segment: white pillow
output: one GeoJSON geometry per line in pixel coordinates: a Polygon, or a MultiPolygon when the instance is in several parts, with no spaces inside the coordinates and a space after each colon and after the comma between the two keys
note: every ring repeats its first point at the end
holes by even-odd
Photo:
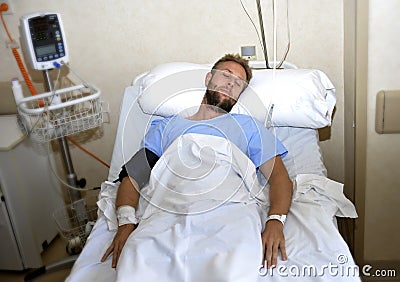
{"type": "MultiPolygon", "coordinates": [[[[148,87],[155,82],[159,81],[161,79],[174,74],[186,71],[195,70],[210,70],[212,66],[211,65],[199,64],[183,62],[170,62],[172,63],[167,63],[159,65],[155,67],[142,78],[141,83],[141,87],[144,89],[148,87]]],[[[204,82],[204,77],[203,80],[204,82]]]]}
{"type": "MultiPolygon", "coordinates": [[[[285,126],[315,128],[320,128],[331,125],[332,114],[336,101],[334,86],[322,71],[310,69],[285,69],[283,70],[253,70],[253,77],[249,85],[241,95],[237,103],[231,112],[238,113],[250,114],[263,123],[269,122],[275,126],[285,126]],[[268,115],[269,108],[273,104],[273,111],[268,115]],[[272,118],[268,119],[272,114],[272,118]]],[[[211,65],[207,65],[187,63],[169,63],[160,65],[149,72],[142,80],[142,92],[137,102],[145,113],[163,116],[178,114],[185,116],[192,114],[197,110],[202,100],[205,90],[205,75],[211,70],[211,65]]]]}

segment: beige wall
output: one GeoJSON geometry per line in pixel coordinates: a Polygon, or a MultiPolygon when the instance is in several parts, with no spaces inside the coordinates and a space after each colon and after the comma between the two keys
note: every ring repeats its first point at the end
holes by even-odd
{"type": "MultiPolygon", "coordinates": [[[[110,161],[118,117],[119,107],[124,89],[136,75],[160,63],[171,61],[189,61],[203,63],[210,63],[226,52],[239,52],[241,45],[252,44],[257,45],[258,58],[262,59],[257,37],[251,23],[241,8],[240,1],[224,0],[174,0],[162,1],[151,0],[145,1],[133,0],[129,1],[81,0],[12,0],[15,14],[4,16],[14,37],[18,37],[18,20],[21,15],[39,11],[60,11],[64,23],[70,52],[70,66],[80,74],[85,80],[98,86],[102,90],[103,99],[109,102],[111,122],[104,125],[104,135],[101,139],[89,142],[84,145],[105,160],[110,161]]],[[[343,1],[319,0],[290,1],[291,49],[287,60],[296,64],[301,68],[317,68],[327,73],[337,89],[338,102],[332,128],[328,131],[327,140],[322,142],[323,153],[330,177],[339,181],[344,181],[343,91],[343,1]]],[[[78,177],[87,177],[89,187],[98,186],[106,178],[107,169],[72,147],[72,156],[78,177]]],[[[6,35],[1,27],[0,32],[0,51],[1,57],[0,82],[8,82],[14,76],[21,77],[10,51],[5,46],[6,35]]],[[[271,26],[271,1],[262,1],[265,8],[264,16],[267,26],[271,26]]],[[[251,0],[243,0],[257,23],[255,1],[251,0]]],[[[32,76],[39,86],[42,82],[40,74],[31,71],[32,76]]],[[[267,37],[271,47],[272,31],[269,27],[267,37]]],[[[285,43],[279,43],[278,57],[282,53],[285,43]]],[[[280,19],[279,27],[282,31],[286,22],[280,19]]],[[[278,6],[280,16],[284,15],[283,6],[278,6]]],[[[285,38],[280,30],[282,42],[285,38]]],[[[272,47],[269,52],[272,57],[272,47]]]]}
{"type": "Polygon", "coordinates": [[[380,135],[375,132],[375,104],[376,94],[381,90],[387,90],[400,89],[400,40],[399,36],[400,30],[400,24],[398,20],[400,15],[400,2],[395,0],[386,0],[383,6],[380,0],[370,0],[369,13],[368,93],[367,106],[368,111],[367,126],[367,156],[365,198],[365,260],[395,260],[400,261],[400,244],[399,240],[400,230],[399,209],[400,193],[399,163],[400,157],[400,134],[390,134],[380,135]]]}

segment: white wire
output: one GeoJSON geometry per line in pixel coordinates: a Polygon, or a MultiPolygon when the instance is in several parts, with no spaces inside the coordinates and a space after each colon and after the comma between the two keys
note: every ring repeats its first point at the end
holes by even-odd
{"type": "MultiPolygon", "coordinates": [[[[86,191],[93,190],[93,188],[81,188],[75,187],[70,185],[61,178],[57,173],[55,166],[51,160],[50,155],[51,155],[50,150],[50,146],[51,142],[48,142],[48,161],[52,172],[59,181],[64,185],[71,189],[73,189],[81,191],[86,191]]],[[[46,107],[51,104],[54,98],[58,83],[59,85],[60,83],[59,82],[61,70],[61,68],[58,68],[58,72],[57,77],[55,81],[54,86],[52,90],[52,94],[50,102],[46,107]]],[[[82,79],[74,72],[75,75],[84,83],[85,83],[83,79],[82,79]]],[[[61,64],[65,66],[72,71],[66,64],[61,64]]],[[[34,124],[36,125],[38,121],[34,124]]]]}
{"type": "Polygon", "coordinates": [[[285,49],[284,54],[282,57],[282,58],[278,65],[277,63],[277,68],[280,68],[286,59],[289,51],[290,49],[290,32],[289,15],[289,2],[290,1],[286,0],[286,14],[287,32],[287,38],[288,42],[285,49]]]}
{"type": "MultiPolygon", "coordinates": [[[[49,105],[51,105],[54,98],[56,94],[57,86],[57,84],[59,84],[60,75],[61,71],[60,67],[58,70],[57,77],[54,84],[53,88],[51,91],[51,96],[50,102],[44,105],[42,113],[43,113],[49,110],[48,109],[49,105]]],[[[29,137],[29,135],[30,135],[39,122],[39,121],[43,120],[43,116],[40,117],[34,124],[31,129],[27,132],[29,137]]]]}
{"type": "Polygon", "coordinates": [[[75,187],[69,184],[60,177],[57,172],[55,168],[55,166],[53,162],[50,157],[50,143],[52,142],[48,142],[48,160],[50,167],[50,168],[52,172],[59,181],[60,182],[64,185],[71,189],[81,191],[90,191],[95,189],[93,188],[81,188],[75,187]]]}
{"type": "Polygon", "coordinates": [[[81,81],[83,85],[93,90],[93,89],[80,75],[67,64],[62,61],[61,64],[67,67],[69,71],[70,71],[81,81]]]}
{"type": "Polygon", "coordinates": [[[273,79],[275,79],[276,65],[277,59],[276,61],[277,55],[277,13],[276,0],[273,0],[273,63],[274,61],[273,68],[273,79]]]}
{"type": "MultiPolygon", "coordinates": [[[[289,2],[290,1],[286,0],[286,6],[287,34],[287,38],[288,42],[281,60],[280,59],[279,64],[276,59],[277,57],[277,23],[277,15],[276,0],[273,0],[273,4],[274,30],[274,56],[273,54],[274,60],[274,67],[272,68],[276,68],[279,69],[285,61],[287,57],[288,53],[290,49],[290,34],[289,13],[289,2]]],[[[258,30],[255,24],[247,10],[242,0],[240,0],[241,5],[248,18],[249,18],[255,30],[262,50],[265,55],[265,48],[267,48],[267,46],[264,47],[258,30]]]]}
{"type": "Polygon", "coordinates": [[[261,48],[264,54],[265,52],[264,47],[262,43],[262,40],[261,40],[259,32],[254,22],[249,14],[242,1],[243,0],[240,0],[241,5],[246,14],[250,20],[256,32],[261,48]]]}

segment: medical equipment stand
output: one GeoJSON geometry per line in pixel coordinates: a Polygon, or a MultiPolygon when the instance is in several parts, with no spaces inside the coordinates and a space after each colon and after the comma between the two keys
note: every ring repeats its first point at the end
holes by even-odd
{"type": "MultiPolygon", "coordinates": [[[[85,206],[85,202],[81,201],[81,196],[80,192],[77,187],[78,186],[78,182],[76,174],[74,171],[68,143],[66,136],[63,136],[58,138],[64,165],[67,175],[67,184],[72,187],[68,187],[68,191],[70,196],[71,203],[76,214],[78,219],[84,221],[87,216],[85,206]]],[[[78,255],[73,255],[50,264],[41,267],[29,273],[24,277],[24,281],[31,281],[41,275],[49,271],[55,271],[63,269],[72,266],[78,257],[78,255]]],[[[50,77],[48,70],[44,70],[43,74],[45,85],[45,90],[49,92],[53,90],[53,83],[50,77]]],[[[83,179],[81,179],[79,184],[84,185],[86,181],[83,179]]]]}
{"type": "MultiPolygon", "coordinates": [[[[74,206],[78,214],[82,214],[83,216],[86,211],[81,209],[82,205],[77,201],[81,199],[80,192],[77,187],[78,183],[77,177],[73,167],[72,161],[69,148],[68,142],[65,136],[63,136],[58,138],[64,165],[67,175],[67,182],[69,186],[71,186],[68,190],[70,197],[71,202],[74,206]]],[[[49,70],[43,70],[43,74],[45,85],[45,91],[49,92],[53,91],[54,86],[49,74],[49,70]]],[[[83,187],[85,183],[84,179],[79,180],[80,187],[83,187]]]]}

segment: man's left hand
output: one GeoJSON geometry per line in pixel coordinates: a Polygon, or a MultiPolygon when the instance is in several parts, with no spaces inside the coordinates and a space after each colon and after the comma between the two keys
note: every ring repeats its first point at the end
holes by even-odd
{"type": "Polygon", "coordinates": [[[285,245],[285,240],[283,230],[283,224],[278,220],[269,220],[266,224],[265,230],[261,234],[262,239],[263,253],[263,257],[262,266],[267,260],[267,268],[276,267],[277,263],[278,253],[280,249],[282,260],[287,260],[285,245]]]}

